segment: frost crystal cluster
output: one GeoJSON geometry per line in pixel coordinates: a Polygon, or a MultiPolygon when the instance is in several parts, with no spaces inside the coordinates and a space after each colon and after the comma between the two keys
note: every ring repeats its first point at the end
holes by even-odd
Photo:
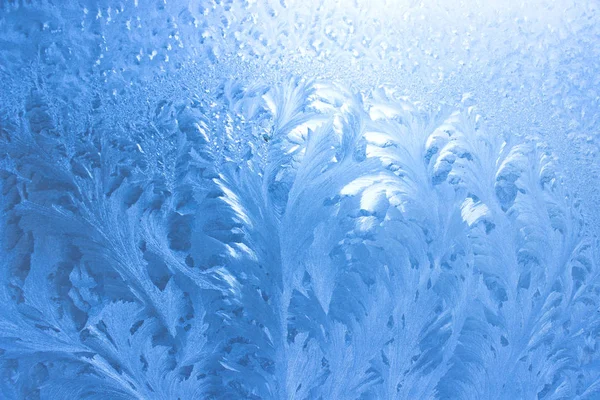
{"type": "Polygon", "coordinates": [[[169,399],[294,399],[298,400],[437,399],[600,399],[600,193],[600,9],[596,1],[463,1],[318,0],[0,1],[0,399],[169,399]]]}

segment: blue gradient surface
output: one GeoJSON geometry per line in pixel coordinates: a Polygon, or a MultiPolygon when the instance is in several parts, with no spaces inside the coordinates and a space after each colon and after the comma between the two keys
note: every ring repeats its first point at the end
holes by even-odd
{"type": "Polygon", "coordinates": [[[0,2],[0,399],[294,399],[298,400],[393,399],[600,399],[600,256],[597,236],[600,226],[600,7],[596,1],[411,1],[368,0],[30,1],[0,2]]]}

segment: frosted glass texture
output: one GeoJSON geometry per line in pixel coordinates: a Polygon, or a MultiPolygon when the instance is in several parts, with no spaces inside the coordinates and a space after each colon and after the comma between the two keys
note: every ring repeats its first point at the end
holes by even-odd
{"type": "Polygon", "coordinates": [[[395,399],[600,399],[600,152],[600,4],[594,0],[471,1],[437,0],[96,0],[0,1],[0,399],[96,399],[294,399],[298,400],[395,399]]]}

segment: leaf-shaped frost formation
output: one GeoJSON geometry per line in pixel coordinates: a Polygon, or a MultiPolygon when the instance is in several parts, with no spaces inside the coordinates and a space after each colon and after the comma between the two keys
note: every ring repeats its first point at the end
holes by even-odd
{"type": "Polygon", "coordinates": [[[598,243],[587,233],[576,199],[566,191],[559,162],[539,138],[526,132],[509,138],[489,132],[474,104],[430,111],[386,88],[359,93],[329,82],[292,79],[280,84],[250,86],[228,79],[212,89],[138,103],[134,119],[110,118],[110,96],[91,94],[86,125],[70,126],[68,116],[58,112],[41,87],[27,91],[22,112],[3,115],[0,132],[1,224],[0,333],[1,397],[9,399],[410,399],[597,398],[599,392],[598,345],[599,315],[598,243]]]}

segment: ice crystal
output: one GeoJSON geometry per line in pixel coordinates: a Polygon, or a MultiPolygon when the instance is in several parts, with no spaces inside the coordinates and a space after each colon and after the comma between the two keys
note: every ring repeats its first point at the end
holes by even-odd
{"type": "Polygon", "coordinates": [[[13,399],[589,399],[600,398],[600,288],[598,242],[598,98],[600,14],[594,1],[572,1],[494,4],[398,1],[136,1],[0,2],[0,348],[0,398],[13,399]]]}

